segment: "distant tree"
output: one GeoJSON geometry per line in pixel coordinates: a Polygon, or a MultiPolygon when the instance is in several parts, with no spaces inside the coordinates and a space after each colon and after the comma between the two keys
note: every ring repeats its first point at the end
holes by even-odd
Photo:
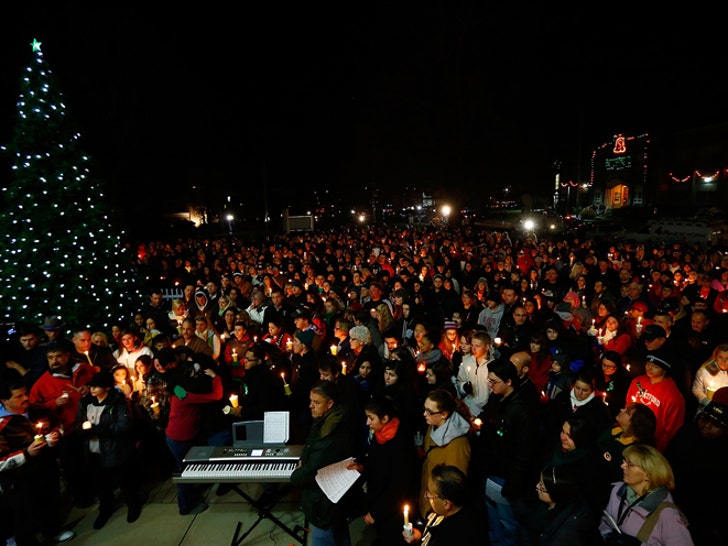
{"type": "Polygon", "coordinates": [[[0,216],[0,318],[7,323],[23,320],[37,323],[49,315],[59,316],[72,325],[107,327],[114,321],[128,317],[141,300],[131,255],[121,240],[121,232],[114,227],[101,184],[90,175],[90,160],[81,148],[80,136],[65,107],[62,95],[42,54],[40,41],[32,40],[33,59],[22,75],[17,119],[10,144],[1,150],[10,154],[12,169],[9,184],[3,190],[3,212],[0,216]]]}

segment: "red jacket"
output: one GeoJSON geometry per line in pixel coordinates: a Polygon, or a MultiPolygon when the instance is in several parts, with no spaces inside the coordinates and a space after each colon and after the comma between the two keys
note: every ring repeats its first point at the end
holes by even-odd
{"type": "Polygon", "coordinates": [[[647,406],[653,411],[656,417],[656,425],[655,436],[658,450],[664,451],[670,441],[682,426],[685,419],[686,403],[673,378],[667,377],[662,381],[653,384],[646,374],[633,379],[627,392],[626,403],[638,402],[647,406]]]}
{"type": "Polygon", "coordinates": [[[53,374],[48,370],[40,377],[32,387],[29,394],[29,399],[31,406],[46,409],[55,414],[66,435],[73,432],[75,419],[80,400],[85,392],[80,392],[80,388],[87,385],[96,372],[90,364],[82,362],[75,364],[72,371],[69,375],[53,374]],[[65,393],[69,394],[69,402],[59,406],[55,401],[65,393]]]}
{"type": "Polygon", "coordinates": [[[182,442],[194,440],[199,431],[200,417],[200,405],[209,402],[220,400],[223,394],[222,380],[218,374],[212,380],[212,389],[210,393],[199,394],[188,392],[184,399],[180,399],[177,395],[170,396],[170,411],[168,424],[165,432],[166,436],[173,440],[182,442]]]}

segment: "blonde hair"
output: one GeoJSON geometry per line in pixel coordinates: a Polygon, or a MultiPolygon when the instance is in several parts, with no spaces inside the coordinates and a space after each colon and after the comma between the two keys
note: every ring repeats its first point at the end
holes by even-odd
{"type": "Polygon", "coordinates": [[[626,447],[623,452],[623,458],[638,466],[646,473],[649,480],[649,492],[659,487],[664,487],[671,491],[675,486],[674,474],[671,465],[665,456],[654,447],[644,444],[636,443],[626,447]]]}
{"type": "Polygon", "coordinates": [[[394,326],[394,318],[389,307],[386,303],[381,303],[375,308],[379,321],[379,331],[384,332],[394,326]]]}
{"type": "Polygon", "coordinates": [[[708,373],[712,376],[717,375],[721,370],[717,363],[718,353],[723,352],[728,352],[728,343],[722,343],[717,345],[708,361],[704,362],[701,367],[704,367],[708,373]]]}

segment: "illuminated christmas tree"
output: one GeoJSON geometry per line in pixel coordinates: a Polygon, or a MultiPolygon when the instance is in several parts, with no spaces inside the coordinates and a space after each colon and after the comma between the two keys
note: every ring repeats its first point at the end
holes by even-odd
{"type": "Polygon", "coordinates": [[[104,329],[114,321],[127,318],[142,299],[130,257],[121,240],[122,233],[113,226],[101,184],[90,175],[90,160],[81,148],[80,136],[69,116],[41,50],[41,43],[34,39],[32,61],[22,75],[17,119],[10,144],[1,150],[10,154],[12,165],[10,183],[3,190],[3,213],[0,218],[0,315],[6,324],[22,320],[39,323],[47,316],[60,316],[72,326],[86,325],[104,329]]]}

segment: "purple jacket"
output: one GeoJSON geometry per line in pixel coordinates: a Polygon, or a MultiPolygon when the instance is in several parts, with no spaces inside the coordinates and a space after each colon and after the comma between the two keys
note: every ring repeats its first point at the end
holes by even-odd
{"type": "MultiPolygon", "coordinates": [[[[613,485],[606,511],[616,523],[618,519],[620,504],[624,502],[627,513],[619,528],[623,533],[636,537],[649,514],[663,501],[674,502],[672,496],[666,489],[661,487],[650,493],[639,503],[628,509],[629,504],[625,499],[627,485],[620,481],[613,485]]],[[[647,542],[641,544],[651,546],[693,546],[694,544],[688,529],[688,524],[682,513],[671,507],[663,509],[655,526],[647,542]]],[[[614,530],[606,515],[603,515],[598,529],[603,537],[614,530]]]]}

